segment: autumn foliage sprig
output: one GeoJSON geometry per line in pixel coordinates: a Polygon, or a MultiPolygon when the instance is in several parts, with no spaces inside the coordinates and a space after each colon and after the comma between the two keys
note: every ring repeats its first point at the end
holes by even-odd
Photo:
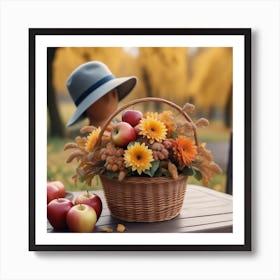
{"type": "MultiPolygon", "coordinates": [[[[204,127],[209,125],[208,119],[201,118],[194,123],[186,121],[176,121],[176,117],[172,111],[154,112],[148,112],[144,114],[138,111],[140,117],[137,124],[130,125],[134,132],[131,131],[131,137],[123,136],[126,140],[114,137],[115,130],[121,121],[112,122],[106,129],[102,135],[100,135],[101,129],[91,126],[85,126],[80,131],[84,136],[79,136],[75,138],[75,142],[66,144],[64,150],[72,150],[67,159],[67,163],[71,162],[75,159],[79,162],[73,180],[80,179],[90,186],[94,176],[98,174],[105,174],[111,178],[115,178],[121,181],[130,176],[160,177],[164,176],[177,179],[180,174],[191,176],[203,181],[204,185],[208,185],[214,175],[222,172],[221,168],[213,161],[213,157],[210,151],[206,149],[206,143],[197,143],[193,140],[194,130],[198,127],[204,127]]],[[[187,103],[181,110],[190,113],[194,110],[194,105],[187,103]]]]}

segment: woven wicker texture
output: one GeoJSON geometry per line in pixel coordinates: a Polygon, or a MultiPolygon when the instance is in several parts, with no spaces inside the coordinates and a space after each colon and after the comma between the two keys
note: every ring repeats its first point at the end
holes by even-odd
{"type": "Polygon", "coordinates": [[[121,182],[115,179],[110,179],[103,175],[101,175],[106,200],[112,216],[121,220],[131,222],[156,222],[169,220],[177,216],[180,212],[183,202],[185,194],[187,180],[187,176],[179,176],[177,180],[161,177],[154,178],[136,177],[130,177],[126,178],[121,182]]]}
{"type": "MultiPolygon", "coordinates": [[[[103,175],[101,177],[104,191],[108,206],[112,216],[121,220],[131,222],[156,222],[169,220],[177,216],[180,212],[183,202],[186,189],[187,180],[187,176],[181,175],[176,180],[171,178],[161,177],[152,178],[144,177],[127,177],[121,182],[115,179],[110,179],[103,175]]],[[[102,136],[107,127],[113,119],[116,116],[127,108],[136,104],[147,102],[157,102],[169,105],[176,110],[192,125],[195,143],[198,145],[196,127],[189,115],[179,106],[172,102],[161,98],[151,97],[145,97],[147,98],[136,99],[124,105],[115,111],[108,119],[101,130],[98,138],[96,142],[96,149],[100,144],[102,136]]]]}

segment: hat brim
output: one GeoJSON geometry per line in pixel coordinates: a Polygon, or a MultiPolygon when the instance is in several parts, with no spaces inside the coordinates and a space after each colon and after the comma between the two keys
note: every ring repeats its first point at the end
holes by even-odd
{"type": "Polygon", "coordinates": [[[110,91],[116,88],[118,89],[118,93],[119,101],[121,100],[130,93],[135,86],[137,82],[137,78],[133,76],[132,77],[128,77],[116,78],[107,82],[92,92],[78,105],[76,110],[68,122],[66,126],[68,127],[83,119],[85,111],[94,103],[110,91]]]}

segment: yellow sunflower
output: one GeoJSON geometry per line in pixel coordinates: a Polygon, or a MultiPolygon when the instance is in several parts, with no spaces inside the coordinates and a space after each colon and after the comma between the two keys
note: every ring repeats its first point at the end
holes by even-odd
{"type": "Polygon", "coordinates": [[[146,117],[148,118],[143,118],[140,122],[139,127],[140,131],[139,134],[142,135],[150,140],[150,143],[154,143],[155,141],[160,142],[166,139],[167,129],[164,124],[164,123],[157,119],[152,117],[146,117]]]}
{"type": "Polygon", "coordinates": [[[167,130],[167,137],[170,137],[173,131],[175,130],[176,126],[176,125],[174,121],[174,117],[172,111],[166,110],[161,113],[153,112],[148,112],[145,114],[145,118],[151,118],[156,119],[162,122],[165,126],[167,130]]]}
{"type": "Polygon", "coordinates": [[[100,127],[96,129],[91,132],[87,137],[85,145],[85,149],[88,153],[89,152],[93,151],[95,145],[101,130],[101,128],[100,127]]]}
{"type": "Polygon", "coordinates": [[[124,159],[126,167],[131,167],[134,172],[136,169],[139,175],[144,171],[148,169],[152,166],[151,162],[153,161],[152,150],[151,150],[143,143],[141,144],[137,142],[134,144],[129,146],[127,150],[125,150],[124,157],[124,159]]]}

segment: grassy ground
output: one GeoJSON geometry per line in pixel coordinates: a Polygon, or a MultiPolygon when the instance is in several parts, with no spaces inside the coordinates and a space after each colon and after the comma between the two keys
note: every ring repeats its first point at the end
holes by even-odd
{"type": "Polygon", "coordinates": [[[72,176],[74,175],[77,164],[75,160],[70,163],[66,163],[66,159],[69,153],[69,152],[63,150],[64,144],[71,141],[57,138],[48,138],[48,144],[47,151],[48,155],[47,170],[47,177],[48,181],[55,180],[59,180],[63,182],[68,191],[83,190],[91,190],[103,188],[102,187],[101,183],[98,177],[95,178],[91,187],[88,186],[80,182],[74,183],[72,176]]]}
{"type": "Polygon", "coordinates": [[[197,131],[199,137],[199,141],[208,143],[209,142],[220,142],[224,141],[228,142],[230,138],[230,129],[224,127],[222,121],[212,121],[214,122],[210,122],[210,124],[208,127],[198,128],[197,131]]]}

